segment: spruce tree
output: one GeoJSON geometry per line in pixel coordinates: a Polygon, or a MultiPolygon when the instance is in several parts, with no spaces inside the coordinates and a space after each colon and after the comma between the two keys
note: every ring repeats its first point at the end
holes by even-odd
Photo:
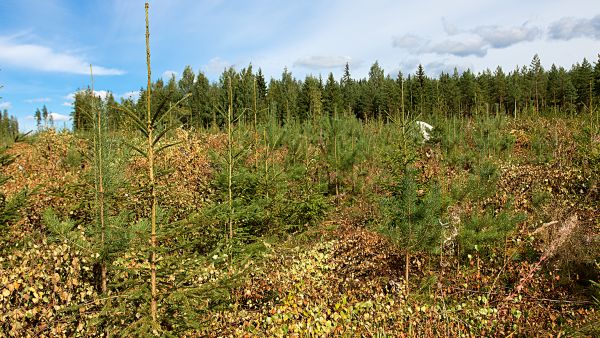
{"type": "MultiPolygon", "coordinates": [[[[162,144],[161,142],[168,131],[173,129],[179,125],[178,123],[169,123],[165,120],[170,116],[171,112],[190,96],[190,94],[185,95],[173,105],[166,106],[164,97],[158,106],[154,108],[152,104],[153,88],[151,79],[149,19],[148,15],[149,3],[145,2],[146,36],[147,89],[144,96],[145,102],[145,118],[140,114],[128,109],[123,110],[137,127],[140,134],[145,141],[145,146],[138,147],[130,143],[128,145],[146,159],[148,179],[147,186],[149,196],[148,201],[150,212],[148,219],[150,226],[150,244],[149,253],[150,277],[149,286],[151,291],[150,304],[151,327],[153,331],[161,330],[158,318],[158,301],[159,297],[157,273],[158,253],[161,244],[157,240],[159,200],[157,192],[157,182],[155,162],[157,154],[175,144],[162,144]]],[[[154,87],[159,91],[163,89],[162,82],[158,80],[154,87]]]]}
{"type": "Polygon", "coordinates": [[[36,120],[36,124],[38,131],[41,127],[41,123],[42,119],[41,112],[39,108],[37,108],[34,114],[35,122],[36,120]]]}
{"type": "Polygon", "coordinates": [[[44,123],[44,127],[48,128],[48,124],[49,112],[46,106],[47,105],[44,105],[41,111],[42,113],[42,118],[44,123]]]}
{"type": "Polygon", "coordinates": [[[341,101],[341,94],[339,86],[336,81],[332,73],[330,72],[324,89],[323,96],[323,108],[326,115],[333,116],[338,110],[340,111],[342,110],[341,101]]]}
{"type": "Polygon", "coordinates": [[[600,52],[598,55],[598,59],[595,64],[594,68],[594,72],[593,79],[594,77],[593,83],[594,93],[596,97],[596,99],[600,101],[600,52]]]}
{"type": "Polygon", "coordinates": [[[268,92],[267,85],[265,78],[262,72],[261,68],[259,68],[256,77],[257,99],[259,103],[259,109],[262,109],[266,103],[267,93],[268,92]]]}
{"type": "Polygon", "coordinates": [[[415,75],[418,85],[418,94],[417,94],[419,110],[420,114],[423,114],[423,110],[425,103],[424,99],[425,91],[426,76],[422,64],[419,64],[415,75]]]}
{"type": "Polygon", "coordinates": [[[494,102],[498,105],[498,109],[501,113],[505,111],[505,106],[507,95],[507,89],[506,76],[504,72],[499,65],[494,72],[493,88],[494,96],[494,102]]]}
{"type": "Polygon", "coordinates": [[[352,108],[354,104],[353,80],[350,73],[349,67],[349,63],[347,62],[344,68],[344,72],[340,84],[342,99],[343,103],[343,107],[347,114],[347,115],[352,116],[352,108]]]}

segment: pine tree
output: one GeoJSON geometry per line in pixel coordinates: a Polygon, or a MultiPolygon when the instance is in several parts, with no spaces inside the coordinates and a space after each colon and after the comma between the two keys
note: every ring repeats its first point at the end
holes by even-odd
{"type": "Polygon", "coordinates": [[[505,106],[507,95],[507,89],[506,76],[501,67],[499,66],[495,69],[494,78],[494,82],[493,89],[494,93],[495,101],[498,105],[500,112],[506,111],[505,106]]]}
{"type": "Polygon", "coordinates": [[[460,93],[461,101],[462,113],[468,114],[472,114],[474,109],[476,109],[476,98],[477,92],[476,88],[475,77],[473,73],[468,69],[461,75],[459,82],[460,93]]]}
{"type": "Polygon", "coordinates": [[[548,98],[548,102],[550,103],[555,114],[558,109],[560,101],[560,88],[559,73],[558,69],[555,64],[553,64],[548,72],[547,76],[546,97],[548,98]]]}
{"type": "Polygon", "coordinates": [[[540,106],[542,103],[542,99],[541,94],[543,93],[542,89],[546,88],[544,78],[544,70],[541,64],[538,54],[535,54],[532,60],[530,65],[529,72],[533,87],[531,91],[533,94],[533,99],[535,111],[538,114],[540,110],[540,106]]]}
{"type": "Polygon", "coordinates": [[[41,127],[41,123],[42,119],[41,112],[39,108],[37,108],[34,114],[35,122],[36,120],[36,124],[38,131],[41,127]]]}
{"type": "Polygon", "coordinates": [[[413,254],[437,248],[441,234],[442,228],[438,222],[438,218],[441,213],[442,205],[440,187],[434,184],[428,187],[426,192],[423,196],[419,196],[416,178],[417,174],[416,169],[407,163],[400,175],[393,176],[400,181],[398,185],[392,185],[392,195],[384,203],[385,223],[381,231],[392,239],[405,253],[405,274],[406,292],[409,292],[410,259],[413,254]]]}
{"type": "Polygon", "coordinates": [[[560,67],[559,70],[559,77],[561,85],[561,95],[562,105],[567,112],[574,113],[577,111],[577,101],[578,99],[577,94],[577,90],[573,83],[570,75],[564,68],[560,67]]]}

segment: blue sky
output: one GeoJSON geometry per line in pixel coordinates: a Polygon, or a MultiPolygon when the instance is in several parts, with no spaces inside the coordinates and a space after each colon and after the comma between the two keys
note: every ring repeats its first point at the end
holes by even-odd
{"type": "MultiPolygon", "coordinates": [[[[567,67],[585,58],[594,63],[600,50],[600,0],[580,1],[539,0],[525,1],[482,1],[302,0],[277,1],[273,0],[238,1],[212,0],[150,0],[151,40],[153,79],[180,74],[185,65],[191,65],[196,73],[201,70],[212,80],[216,80],[225,67],[233,66],[239,69],[251,63],[269,76],[279,77],[285,66],[299,79],[306,75],[332,72],[339,78],[345,63],[350,62],[352,76],[365,77],[370,66],[376,59],[390,74],[414,72],[420,62],[428,74],[435,75],[444,70],[472,68],[475,72],[501,65],[507,72],[517,65],[528,64],[536,52],[546,68],[553,63],[567,67]]],[[[63,0],[0,0],[0,9],[0,108],[18,117],[21,129],[26,132],[35,126],[31,116],[36,108],[46,105],[60,125],[68,124],[73,93],[90,85],[89,64],[94,65],[95,89],[101,94],[110,89],[117,98],[134,94],[145,84],[144,0],[67,1],[63,0]]]]}

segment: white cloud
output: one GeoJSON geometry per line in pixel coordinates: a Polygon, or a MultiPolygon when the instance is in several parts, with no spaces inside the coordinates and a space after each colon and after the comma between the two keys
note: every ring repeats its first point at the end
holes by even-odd
{"type": "Polygon", "coordinates": [[[73,106],[73,102],[63,102],[62,105],[63,106],[71,107],[73,106]]]}
{"type": "Polygon", "coordinates": [[[64,122],[68,121],[72,119],[71,116],[66,115],[53,112],[49,114],[53,121],[56,122],[64,122]]]}
{"type": "Polygon", "coordinates": [[[445,32],[449,35],[455,35],[460,33],[461,32],[455,25],[451,23],[444,17],[442,17],[442,25],[445,32]]]}
{"type": "Polygon", "coordinates": [[[209,61],[203,68],[208,74],[219,74],[221,73],[228,68],[233,66],[231,63],[219,57],[215,57],[210,60],[209,61]]]}
{"type": "Polygon", "coordinates": [[[35,120],[35,117],[33,115],[29,115],[24,118],[27,120],[35,120]]]}
{"type": "Polygon", "coordinates": [[[460,41],[446,40],[426,46],[419,50],[425,53],[444,54],[454,55],[459,57],[472,56],[484,57],[487,53],[486,43],[479,39],[464,39],[460,41]]]}
{"type": "Polygon", "coordinates": [[[427,42],[422,38],[416,35],[412,34],[405,34],[401,36],[397,36],[393,37],[393,39],[392,43],[393,47],[409,49],[413,49],[422,45],[427,42]]]}
{"type": "MultiPolygon", "coordinates": [[[[40,71],[69,73],[89,75],[89,62],[85,60],[82,56],[56,51],[48,47],[42,45],[18,43],[9,37],[0,37],[0,62],[19,67],[40,71]]],[[[124,71],[117,69],[100,66],[93,66],[94,75],[121,75],[125,73],[124,71]]]]}
{"type": "Polygon", "coordinates": [[[478,35],[488,44],[493,48],[505,48],[523,41],[533,41],[541,36],[542,30],[537,27],[531,27],[526,24],[514,27],[500,27],[496,25],[479,26],[473,29],[472,32],[478,35]]]}
{"type": "Polygon", "coordinates": [[[130,98],[134,100],[136,100],[139,98],[140,92],[141,91],[130,91],[125,93],[124,92],[121,96],[120,94],[120,98],[124,99],[128,99],[130,98]]]}
{"type": "Polygon", "coordinates": [[[549,29],[549,34],[550,38],[558,40],[568,40],[580,37],[586,37],[598,40],[600,40],[600,15],[597,15],[591,19],[569,17],[563,18],[550,24],[549,29]]]}
{"type": "Polygon", "coordinates": [[[50,102],[51,100],[52,99],[45,97],[41,97],[43,98],[38,98],[28,99],[23,102],[30,103],[39,103],[50,102]]]}
{"type": "Polygon", "coordinates": [[[404,77],[406,77],[408,73],[409,74],[413,73],[417,68],[420,62],[418,59],[414,58],[409,58],[402,60],[399,64],[397,68],[393,68],[390,72],[390,73],[393,77],[397,76],[399,71],[401,71],[402,72],[404,77]]]}
{"type": "Polygon", "coordinates": [[[161,77],[164,81],[168,81],[173,77],[175,77],[177,79],[179,76],[178,72],[171,70],[167,70],[162,73],[161,77]]]}
{"type": "Polygon", "coordinates": [[[424,69],[426,73],[432,76],[439,76],[443,72],[449,74],[453,74],[455,68],[459,74],[462,73],[468,69],[473,68],[465,65],[461,65],[450,63],[448,63],[444,60],[441,61],[434,61],[429,63],[424,66],[424,69]]]}
{"type": "Polygon", "coordinates": [[[347,63],[351,63],[352,59],[347,56],[309,56],[311,57],[301,58],[294,62],[294,66],[299,66],[308,68],[312,69],[331,68],[342,67],[347,63]]]}
{"type": "Polygon", "coordinates": [[[481,57],[486,56],[489,48],[500,49],[508,47],[523,41],[533,41],[537,39],[541,36],[542,30],[537,27],[528,25],[527,22],[520,26],[506,27],[501,27],[497,25],[481,25],[469,30],[461,30],[442,17],[442,23],[444,30],[447,35],[458,36],[455,38],[431,42],[419,36],[411,34],[407,34],[393,38],[393,47],[402,48],[406,49],[414,53],[426,54],[428,53],[440,55],[452,55],[458,57],[466,57],[470,56],[481,57]]]}
{"type": "Polygon", "coordinates": [[[94,95],[97,97],[99,97],[104,100],[105,99],[107,98],[110,92],[105,90],[102,90],[98,91],[94,91],[94,95]]]}
{"type": "Polygon", "coordinates": [[[0,104],[0,109],[11,109],[12,107],[12,106],[11,102],[3,102],[1,103],[0,104]]]}
{"type": "MultiPolygon", "coordinates": [[[[94,90],[94,95],[97,97],[99,97],[104,100],[107,98],[110,92],[105,90],[97,90],[99,91],[94,90]]],[[[76,92],[73,92],[65,96],[64,98],[69,101],[74,101],[75,99],[75,95],[80,92],[84,92],[87,90],[80,90],[76,92]]],[[[66,102],[62,104],[65,105],[66,102]]]]}

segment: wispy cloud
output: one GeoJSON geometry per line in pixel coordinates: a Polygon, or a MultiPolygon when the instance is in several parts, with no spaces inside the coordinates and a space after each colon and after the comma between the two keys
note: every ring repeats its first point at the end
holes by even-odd
{"type": "Polygon", "coordinates": [[[473,66],[462,65],[451,63],[449,63],[444,60],[440,61],[435,61],[428,63],[424,66],[425,73],[435,76],[439,76],[443,72],[449,74],[453,73],[455,68],[460,74],[473,66]]]}
{"type": "Polygon", "coordinates": [[[161,77],[164,81],[168,81],[173,77],[175,77],[177,79],[179,76],[178,72],[171,70],[167,70],[162,73],[161,77]]]}
{"type": "Polygon", "coordinates": [[[508,27],[502,27],[494,25],[479,26],[471,30],[475,34],[481,37],[483,41],[493,48],[505,48],[520,42],[527,41],[531,41],[535,40],[541,36],[542,32],[540,28],[534,26],[530,26],[526,23],[520,26],[508,27]]]}
{"type": "Polygon", "coordinates": [[[332,68],[341,67],[348,63],[352,63],[352,58],[345,56],[309,56],[311,57],[301,58],[294,62],[294,66],[298,66],[313,69],[332,68]]]}
{"type": "Polygon", "coordinates": [[[396,36],[392,38],[392,45],[397,48],[412,49],[422,46],[427,41],[421,37],[413,34],[405,34],[401,36],[396,36]]]}
{"type": "Polygon", "coordinates": [[[209,60],[208,64],[201,68],[203,68],[207,74],[219,74],[228,68],[233,66],[233,64],[228,61],[223,59],[219,57],[216,57],[209,60]]]}
{"type": "MultiPolygon", "coordinates": [[[[0,37],[0,60],[2,63],[33,70],[49,72],[57,72],[88,75],[90,62],[86,61],[82,56],[56,51],[48,47],[42,45],[21,43],[15,42],[13,37],[0,37]]],[[[94,75],[121,75],[125,73],[123,70],[98,66],[94,66],[94,75]]]]}
{"type": "Polygon", "coordinates": [[[71,116],[66,115],[53,112],[49,114],[53,121],[56,122],[66,122],[71,120],[72,119],[71,116]]]}
{"type": "Polygon", "coordinates": [[[419,50],[426,53],[431,53],[444,55],[445,54],[463,57],[472,55],[482,57],[486,55],[488,49],[485,42],[479,39],[465,39],[461,41],[447,40],[428,45],[419,50]]]}
{"type": "Polygon", "coordinates": [[[445,32],[449,35],[455,35],[460,33],[461,31],[455,25],[451,23],[444,17],[442,17],[442,25],[445,32]]]}
{"type": "Polygon", "coordinates": [[[417,35],[409,34],[394,37],[392,43],[393,47],[405,49],[418,54],[425,54],[429,53],[441,55],[451,55],[459,57],[475,56],[480,57],[485,56],[490,48],[499,49],[505,48],[524,41],[532,41],[537,39],[541,36],[542,31],[539,27],[531,26],[526,22],[520,26],[504,27],[496,25],[486,25],[480,26],[470,29],[461,29],[449,22],[446,18],[442,17],[442,26],[447,36],[457,36],[452,38],[439,41],[429,41],[417,35]]]}
{"type": "Polygon", "coordinates": [[[0,105],[0,109],[11,109],[12,107],[12,106],[11,102],[1,102],[0,105]]]}
{"type": "Polygon", "coordinates": [[[120,98],[124,99],[128,99],[130,98],[136,100],[139,98],[140,92],[141,91],[128,91],[130,92],[126,92],[121,95],[120,94],[120,98]]]}
{"type": "Polygon", "coordinates": [[[392,69],[390,73],[392,76],[396,76],[400,70],[404,75],[414,72],[417,68],[419,64],[420,63],[418,59],[414,58],[409,58],[403,60],[399,63],[397,68],[392,69]]]}
{"type": "Polygon", "coordinates": [[[24,102],[29,103],[41,103],[50,102],[51,100],[51,99],[47,97],[44,97],[40,98],[36,98],[24,100],[24,102]]]}
{"type": "Polygon", "coordinates": [[[554,22],[550,24],[548,31],[549,36],[551,39],[562,40],[570,40],[574,38],[585,37],[591,38],[596,40],[600,40],[600,15],[597,15],[591,19],[583,18],[566,17],[554,22]]]}
{"type": "MultiPolygon", "coordinates": [[[[99,97],[104,100],[105,99],[107,98],[110,92],[111,91],[101,90],[94,90],[94,95],[97,97],[99,97]]],[[[75,100],[75,96],[76,94],[81,92],[85,92],[85,90],[81,90],[74,92],[70,93],[63,98],[71,102],[75,100]]],[[[63,103],[63,107],[64,105],[69,102],[67,102],[63,103]]]]}

